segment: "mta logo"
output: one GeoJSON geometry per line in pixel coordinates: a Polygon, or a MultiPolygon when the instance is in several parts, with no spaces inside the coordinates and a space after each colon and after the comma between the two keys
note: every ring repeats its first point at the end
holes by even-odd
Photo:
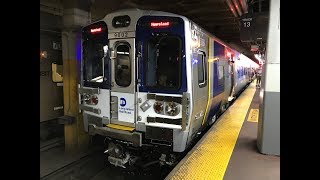
{"type": "Polygon", "coordinates": [[[120,106],[124,107],[126,104],[126,100],[124,98],[120,98],[120,106]]]}

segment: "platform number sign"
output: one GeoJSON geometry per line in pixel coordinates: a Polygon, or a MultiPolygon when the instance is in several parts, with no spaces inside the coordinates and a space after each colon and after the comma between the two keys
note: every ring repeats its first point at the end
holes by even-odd
{"type": "Polygon", "coordinates": [[[241,24],[240,33],[240,40],[244,42],[249,42],[253,40],[252,36],[254,29],[253,24],[254,26],[254,17],[250,14],[244,14],[240,19],[241,24]]]}
{"type": "Polygon", "coordinates": [[[252,18],[244,18],[243,20],[242,18],[243,27],[246,28],[250,28],[251,26],[252,18]]]}
{"type": "Polygon", "coordinates": [[[243,22],[244,28],[249,28],[251,23],[250,21],[245,22],[247,21],[243,22]]]}

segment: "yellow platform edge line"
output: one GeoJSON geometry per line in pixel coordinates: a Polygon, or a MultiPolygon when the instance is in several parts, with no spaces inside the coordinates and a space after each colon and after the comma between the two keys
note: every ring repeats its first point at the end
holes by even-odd
{"type": "Polygon", "coordinates": [[[259,114],[259,109],[251,109],[249,114],[248,117],[247,121],[252,122],[258,122],[259,114]]]}
{"type": "Polygon", "coordinates": [[[204,180],[202,179],[222,180],[223,178],[239,134],[252,100],[255,93],[255,85],[251,83],[249,87],[245,90],[228,110],[219,118],[217,123],[213,125],[207,133],[193,148],[186,156],[169,174],[165,179],[176,180],[176,179],[187,180],[204,180]]]}
{"type": "Polygon", "coordinates": [[[107,127],[120,130],[128,131],[132,131],[136,128],[121,125],[113,124],[109,124],[105,126],[107,126],[107,127]]]}

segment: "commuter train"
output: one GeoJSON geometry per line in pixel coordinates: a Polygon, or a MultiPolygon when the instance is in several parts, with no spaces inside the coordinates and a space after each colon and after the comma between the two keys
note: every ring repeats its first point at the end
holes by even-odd
{"type": "Polygon", "coordinates": [[[101,135],[106,137],[107,145],[106,152],[108,161],[113,165],[123,167],[133,166],[145,156],[157,155],[158,160],[161,164],[174,165],[178,155],[186,150],[201,131],[207,126],[212,125],[217,118],[217,115],[225,110],[235,96],[250,83],[249,73],[258,66],[250,59],[233,49],[186,17],[170,13],[150,10],[126,9],[107,14],[102,20],[89,24],[82,29],[82,46],[81,79],[79,86],[79,108],[83,113],[84,129],[91,135],[101,135]]]}

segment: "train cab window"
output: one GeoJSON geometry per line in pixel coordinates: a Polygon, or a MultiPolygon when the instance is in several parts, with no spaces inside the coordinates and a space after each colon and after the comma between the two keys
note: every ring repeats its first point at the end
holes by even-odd
{"type": "Polygon", "coordinates": [[[146,51],[147,51],[145,63],[146,63],[145,81],[145,85],[150,88],[156,88],[172,90],[178,90],[181,85],[181,60],[182,42],[180,38],[176,36],[171,36],[166,35],[162,36],[151,37],[147,42],[146,51]]]}
{"type": "Polygon", "coordinates": [[[105,22],[99,21],[83,28],[82,31],[82,78],[83,86],[88,87],[100,88],[107,89],[110,87],[110,79],[109,56],[107,51],[108,49],[108,33],[107,27],[105,22]]]}
{"type": "Polygon", "coordinates": [[[204,53],[203,52],[199,52],[198,56],[197,60],[198,59],[197,65],[198,75],[198,84],[200,88],[205,87],[206,85],[206,72],[205,57],[206,57],[204,53]]]}
{"type": "Polygon", "coordinates": [[[224,67],[222,66],[218,66],[218,86],[223,86],[224,84],[224,67]]]}
{"type": "Polygon", "coordinates": [[[116,84],[120,86],[125,87],[129,86],[131,83],[131,77],[130,52],[130,48],[128,44],[119,44],[116,48],[116,52],[115,69],[115,80],[116,84]]]}
{"type": "Polygon", "coordinates": [[[117,28],[122,27],[128,27],[130,24],[131,18],[127,15],[123,16],[118,16],[113,18],[112,23],[113,27],[117,28]]]}
{"type": "Polygon", "coordinates": [[[104,48],[105,44],[102,42],[89,41],[85,41],[83,44],[83,52],[84,80],[89,81],[87,82],[102,83],[103,81],[103,77],[104,77],[103,73],[104,52],[104,48]]]}

